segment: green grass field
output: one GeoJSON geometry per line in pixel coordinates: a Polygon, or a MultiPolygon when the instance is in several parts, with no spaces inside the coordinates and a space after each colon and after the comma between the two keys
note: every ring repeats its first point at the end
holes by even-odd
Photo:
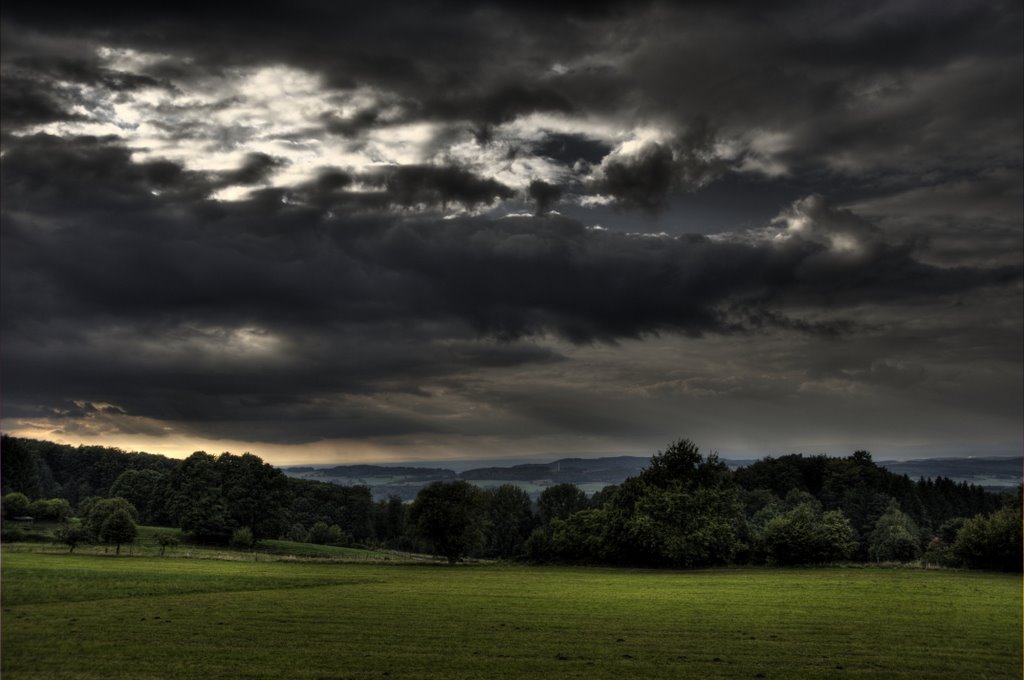
{"type": "Polygon", "coordinates": [[[261,562],[3,552],[2,672],[5,680],[25,678],[677,678],[1021,678],[1021,576],[966,572],[859,568],[714,570],[686,572],[516,567],[485,565],[455,567],[345,563],[261,562]]]}

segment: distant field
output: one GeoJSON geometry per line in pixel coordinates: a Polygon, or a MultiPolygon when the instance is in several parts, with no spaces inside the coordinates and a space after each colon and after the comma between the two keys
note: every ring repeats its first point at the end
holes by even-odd
{"type": "MultiPolygon", "coordinates": [[[[180,530],[169,528],[139,525],[136,542],[122,546],[121,554],[136,557],[157,556],[162,553],[156,539],[158,534],[171,534],[182,540],[181,544],[164,549],[164,557],[227,559],[239,561],[257,561],[269,559],[304,559],[317,558],[334,561],[435,562],[432,556],[384,550],[372,550],[326,545],[320,545],[283,540],[262,539],[254,550],[240,550],[222,547],[198,545],[183,541],[180,530]]],[[[4,549],[10,552],[67,553],[68,547],[58,542],[51,536],[58,524],[47,525],[40,523],[35,526],[36,533],[49,535],[45,540],[41,538],[34,542],[5,544],[4,549]]],[[[75,549],[75,555],[110,555],[114,553],[114,547],[101,544],[83,544],[75,549]]]]}
{"type": "Polygon", "coordinates": [[[25,678],[659,678],[1021,678],[1021,581],[1019,575],[867,568],[786,570],[738,569],[685,572],[486,566],[458,567],[232,561],[3,552],[2,672],[5,680],[25,678]]]}

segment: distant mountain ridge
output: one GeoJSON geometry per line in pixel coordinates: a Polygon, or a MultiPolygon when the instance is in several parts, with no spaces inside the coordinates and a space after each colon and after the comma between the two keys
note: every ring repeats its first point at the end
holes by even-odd
{"type": "MultiPolygon", "coordinates": [[[[457,472],[446,468],[361,464],[326,467],[300,466],[282,467],[286,475],[347,485],[369,485],[375,500],[395,495],[410,501],[422,487],[434,481],[447,481],[462,479],[486,488],[506,483],[516,484],[536,498],[548,486],[563,483],[575,484],[590,494],[608,485],[619,484],[628,478],[638,475],[651,461],[648,456],[614,456],[593,458],[565,458],[546,463],[531,462],[506,466],[478,467],[457,472]]],[[[904,474],[912,479],[946,477],[958,482],[966,481],[993,490],[1012,489],[1022,482],[1024,467],[1024,457],[962,457],[958,458],[934,458],[897,461],[879,461],[878,465],[898,474],[904,474]]],[[[754,460],[722,460],[733,470],[751,464],[754,460]]]]}

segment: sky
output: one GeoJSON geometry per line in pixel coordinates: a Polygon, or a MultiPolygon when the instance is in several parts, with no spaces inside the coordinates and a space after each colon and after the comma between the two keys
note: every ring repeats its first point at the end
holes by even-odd
{"type": "Polygon", "coordinates": [[[0,427],[6,433],[74,444],[100,444],[183,457],[195,450],[253,452],[276,464],[650,455],[680,437],[732,458],[869,450],[878,458],[1019,454],[1024,446],[1022,350],[1022,8],[1019,2],[439,2],[323,2],[70,4],[5,0],[0,16],[2,218],[0,234],[0,427]]]}

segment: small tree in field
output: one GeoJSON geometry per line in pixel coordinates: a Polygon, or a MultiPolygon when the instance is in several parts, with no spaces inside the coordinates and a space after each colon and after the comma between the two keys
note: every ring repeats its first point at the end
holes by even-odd
{"type": "Polygon", "coordinates": [[[172,533],[163,532],[156,535],[156,543],[160,546],[160,556],[164,556],[166,548],[173,547],[178,545],[178,540],[172,533]]]}
{"type": "Polygon", "coordinates": [[[87,542],[88,536],[88,532],[80,523],[67,523],[58,528],[56,535],[57,540],[62,543],[69,546],[69,553],[73,553],[74,549],[81,543],[87,542]]]}
{"type": "Polygon", "coordinates": [[[119,555],[120,545],[124,543],[130,543],[135,540],[137,533],[136,526],[130,514],[125,509],[118,509],[109,515],[100,527],[99,536],[101,541],[115,544],[116,548],[115,554],[119,555]]]}

